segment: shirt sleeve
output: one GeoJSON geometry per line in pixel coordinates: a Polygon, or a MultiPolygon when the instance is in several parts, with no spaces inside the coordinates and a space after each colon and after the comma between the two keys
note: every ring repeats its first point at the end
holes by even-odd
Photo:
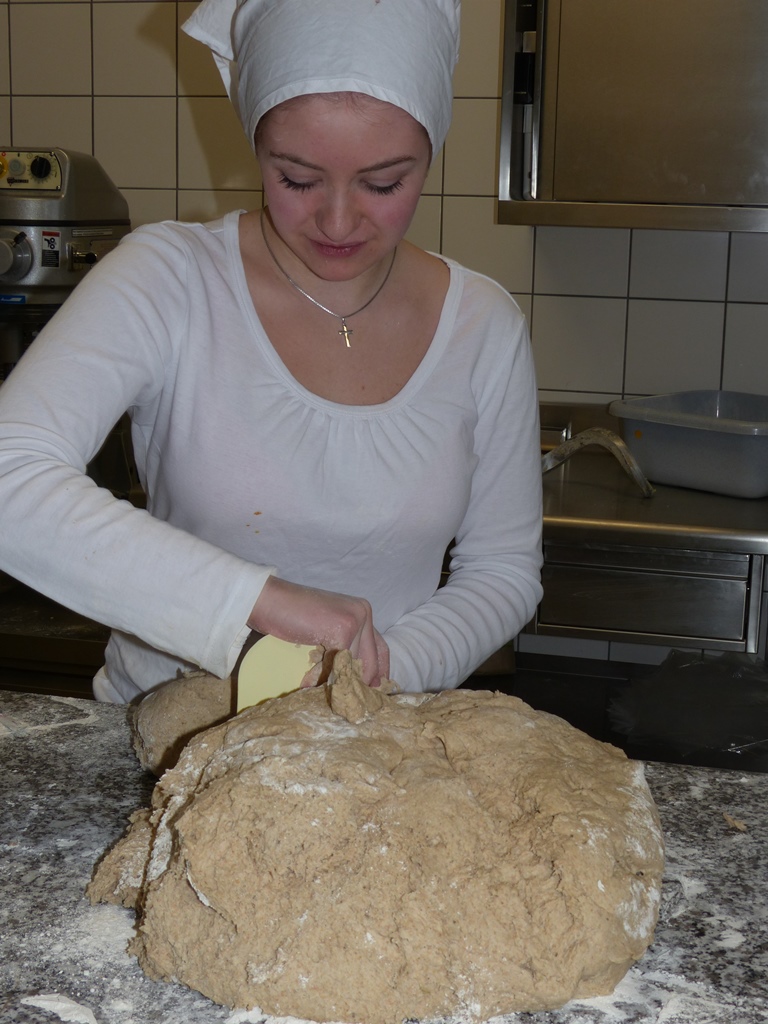
{"type": "Polygon", "coordinates": [[[187,307],[182,246],[155,246],[133,237],[90,271],[20,361],[0,390],[0,505],[3,509],[0,566],[13,577],[77,612],[223,677],[233,668],[249,614],[272,568],[250,563],[117,498],[86,475],[87,466],[120,416],[130,407],[150,402],[169,372],[174,337],[183,334],[187,307]],[[151,294],[141,284],[154,278],[151,294]]]}
{"type": "Polygon", "coordinates": [[[385,633],[391,656],[391,677],[406,689],[433,691],[459,686],[479,665],[519,633],[534,614],[542,595],[541,580],[542,490],[538,399],[530,343],[524,319],[518,311],[499,360],[498,345],[492,346],[493,354],[474,369],[479,414],[473,442],[477,460],[472,477],[469,506],[450,555],[449,581],[430,600],[404,616],[385,633]]]}

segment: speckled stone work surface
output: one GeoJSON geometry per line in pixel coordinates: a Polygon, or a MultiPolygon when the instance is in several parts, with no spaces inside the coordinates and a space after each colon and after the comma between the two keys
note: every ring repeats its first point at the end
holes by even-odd
{"type": "MultiPolygon", "coordinates": [[[[133,930],[134,913],[108,905],[91,906],[83,894],[96,860],[122,833],[130,811],[148,802],[154,781],[142,772],[131,748],[125,708],[70,698],[0,692],[0,886],[0,1024],[37,1024],[66,1021],[76,1024],[279,1024],[255,1011],[229,1011],[180,986],[149,981],[124,949],[133,930]]],[[[660,810],[667,841],[667,861],[660,919],[652,949],[626,976],[612,996],[572,1003],[557,1012],[510,1015],[496,1019],[497,1024],[760,1024],[768,1019],[768,775],[673,765],[648,764],[646,774],[660,810]]]]}

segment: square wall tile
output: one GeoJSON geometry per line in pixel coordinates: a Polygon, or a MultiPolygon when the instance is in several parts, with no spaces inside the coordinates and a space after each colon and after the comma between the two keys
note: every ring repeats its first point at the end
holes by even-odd
{"type": "Polygon", "coordinates": [[[422,195],[434,195],[441,196],[443,192],[444,162],[444,148],[432,162],[422,191],[422,195]]]}
{"type": "Polygon", "coordinates": [[[0,4],[0,94],[6,95],[10,93],[10,47],[8,21],[9,19],[9,8],[7,2],[0,4]]]}
{"type": "Polygon", "coordinates": [[[699,389],[717,389],[720,385],[723,348],[724,304],[646,300],[630,300],[627,333],[627,360],[624,386],[626,394],[645,395],[699,389]]]}
{"type": "Polygon", "coordinates": [[[406,237],[411,243],[425,250],[436,253],[440,252],[442,228],[442,201],[439,196],[422,196],[418,204],[406,237]]]}
{"type": "Polygon", "coordinates": [[[4,146],[11,147],[11,118],[10,114],[11,104],[10,97],[0,97],[0,146],[4,146]]]}
{"type": "Polygon", "coordinates": [[[119,188],[176,188],[176,99],[168,97],[95,97],[94,102],[94,154],[119,188]]]}
{"type": "Polygon", "coordinates": [[[648,230],[633,230],[630,275],[630,297],[660,298],[722,301],[725,297],[729,235],[723,232],[648,230]]]}
{"type": "Polygon", "coordinates": [[[459,99],[454,102],[453,120],[445,145],[445,165],[444,192],[451,195],[495,196],[497,192],[497,147],[499,108],[499,101],[495,99],[459,99]]]}
{"type": "Polygon", "coordinates": [[[257,190],[261,188],[261,179],[258,164],[240,123],[228,98],[196,98],[188,97],[179,99],[179,188],[196,190],[213,189],[257,190]]]}
{"type": "Polygon", "coordinates": [[[768,395],[768,305],[759,304],[729,304],[727,307],[722,385],[723,389],[759,394],[768,395]]]}
{"type": "Polygon", "coordinates": [[[11,86],[14,94],[57,96],[91,95],[91,8],[89,3],[56,3],[22,4],[12,3],[10,7],[11,86]]]}
{"type": "Polygon", "coordinates": [[[166,2],[109,2],[93,4],[93,59],[94,91],[95,95],[146,96],[176,96],[176,13],[174,5],[166,2]]]}
{"type": "Polygon", "coordinates": [[[768,302],[768,234],[759,232],[751,233],[738,232],[732,234],[731,239],[728,291],[728,301],[755,302],[768,302]]]}
{"type": "Polygon", "coordinates": [[[12,144],[14,148],[57,147],[91,154],[93,146],[92,123],[92,100],[90,96],[74,97],[52,97],[22,96],[12,98],[12,144]]]}
{"type": "Polygon", "coordinates": [[[495,204],[494,199],[447,197],[443,201],[443,254],[497,281],[510,292],[530,292],[532,276],[533,228],[502,225],[495,224],[495,204]]]}
{"type": "Polygon", "coordinates": [[[626,303],[625,299],[551,296],[534,295],[531,328],[539,389],[617,393],[621,391],[624,362],[626,303]]]}
{"type": "Polygon", "coordinates": [[[177,219],[177,193],[175,189],[141,189],[121,188],[121,192],[129,206],[129,213],[132,230],[144,224],[156,223],[165,220],[177,219]]]}
{"type": "Polygon", "coordinates": [[[624,297],[627,293],[629,266],[630,230],[569,227],[538,227],[536,231],[534,272],[534,292],[538,294],[609,296],[624,297]]]}
{"type": "Polygon", "coordinates": [[[518,293],[514,293],[512,296],[523,314],[529,327],[529,334],[530,332],[530,327],[532,307],[532,299],[531,295],[518,293]]]}
{"type": "Polygon", "coordinates": [[[502,26],[502,0],[471,0],[462,4],[461,19],[461,43],[459,59],[454,77],[454,96],[459,97],[500,97],[502,26]]]}
{"type": "Polygon", "coordinates": [[[180,95],[205,96],[214,96],[227,95],[224,85],[209,48],[199,41],[191,38],[180,28],[198,6],[197,2],[179,2],[178,7],[178,90],[180,95]]]}
{"type": "Polygon", "coordinates": [[[218,219],[233,210],[249,210],[261,209],[263,202],[262,191],[211,191],[181,190],[179,194],[179,219],[185,221],[198,221],[204,223],[218,219]]]}

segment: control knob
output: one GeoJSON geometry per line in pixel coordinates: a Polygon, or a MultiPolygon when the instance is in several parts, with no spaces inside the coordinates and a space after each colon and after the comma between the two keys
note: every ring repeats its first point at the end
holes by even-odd
{"type": "Polygon", "coordinates": [[[44,180],[50,175],[52,167],[51,162],[47,157],[41,156],[35,156],[31,162],[30,167],[30,171],[33,177],[38,180],[44,180]]]}
{"type": "Polygon", "coordinates": [[[0,234],[0,280],[10,282],[19,280],[25,276],[31,268],[33,260],[33,253],[31,245],[25,233],[3,230],[0,234]]]}

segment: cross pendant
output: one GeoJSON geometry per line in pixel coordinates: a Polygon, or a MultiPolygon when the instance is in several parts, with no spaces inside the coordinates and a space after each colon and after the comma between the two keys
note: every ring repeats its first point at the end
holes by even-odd
{"type": "Polygon", "coordinates": [[[347,348],[350,348],[350,335],[354,332],[348,328],[345,318],[341,318],[342,325],[341,329],[338,333],[344,337],[345,343],[347,348]]]}

